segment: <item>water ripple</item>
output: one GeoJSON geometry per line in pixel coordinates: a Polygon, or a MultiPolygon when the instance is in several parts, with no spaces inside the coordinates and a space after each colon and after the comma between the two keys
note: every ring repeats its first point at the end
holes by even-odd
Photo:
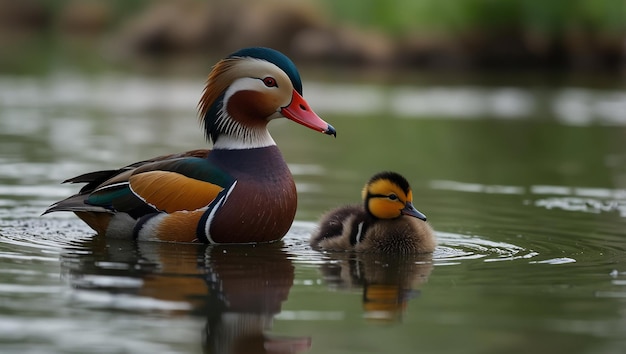
{"type": "Polygon", "coordinates": [[[75,219],[51,218],[32,218],[33,213],[29,219],[4,220],[0,234],[0,242],[6,245],[19,247],[23,249],[29,248],[38,250],[41,254],[47,251],[53,251],[56,255],[65,247],[71,247],[78,241],[90,238],[94,233],[85,225],[81,222],[75,219]]]}
{"type": "MultiPolygon", "coordinates": [[[[433,260],[436,265],[449,265],[478,260],[485,262],[510,261],[523,261],[540,264],[559,264],[575,262],[577,257],[594,252],[607,252],[611,249],[594,249],[592,245],[580,245],[584,240],[578,240],[577,245],[560,243],[560,238],[549,238],[519,237],[517,243],[491,240],[487,237],[478,235],[468,235],[437,230],[438,246],[433,255],[433,260]]],[[[9,245],[39,249],[35,255],[21,252],[0,252],[0,258],[46,261],[57,260],[61,248],[71,249],[74,254],[80,253],[80,248],[74,250],[76,243],[92,238],[93,232],[77,220],[49,219],[37,219],[26,221],[10,221],[3,227],[0,241],[9,245]],[[44,251],[50,251],[47,256],[44,251]]],[[[295,262],[312,265],[328,262],[323,253],[309,247],[308,240],[317,224],[306,221],[296,221],[289,232],[283,240],[284,249],[290,253],[289,258],[295,262]]],[[[112,263],[111,265],[101,264],[101,268],[120,269],[128,266],[124,263],[112,263]]],[[[106,281],[106,279],[95,279],[99,281],[106,281]]]]}
{"type": "MultiPolygon", "coordinates": [[[[459,264],[464,261],[480,259],[485,262],[522,260],[526,260],[540,256],[539,252],[517,245],[505,242],[492,241],[480,236],[468,235],[438,231],[437,236],[439,245],[433,255],[434,265],[452,265],[459,264]]],[[[284,240],[285,248],[294,253],[293,260],[304,263],[313,264],[327,263],[328,261],[324,256],[325,252],[321,252],[311,249],[308,243],[308,238],[316,226],[314,222],[295,222],[289,233],[284,240]]],[[[550,262],[550,260],[542,260],[542,262],[550,262]]]]}
{"type": "Polygon", "coordinates": [[[436,265],[440,264],[447,265],[458,264],[463,260],[470,260],[481,259],[485,262],[504,261],[533,258],[540,254],[536,252],[511,243],[491,241],[474,235],[465,235],[443,232],[437,232],[438,240],[440,244],[433,257],[436,265]]]}

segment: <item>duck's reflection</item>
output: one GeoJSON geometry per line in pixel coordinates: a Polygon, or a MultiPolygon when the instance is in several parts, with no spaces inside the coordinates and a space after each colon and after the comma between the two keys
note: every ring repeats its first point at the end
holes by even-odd
{"type": "Polygon", "coordinates": [[[363,294],[362,298],[364,315],[367,319],[385,322],[399,322],[406,310],[408,301],[419,295],[419,287],[428,280],[433,268],[432,254],[412,255],[394,255],[342,253],[327,253],[328,260],[320,268],[325,281],[331,287],[341,290],[353,290],[362,288],[363,294]]]}
{"type": "Polygon", "coordinates": [[[311,345],[310,337],[283,337],[266,334],[271,329],[273,317],[281,311],[282,304],[287,298],[294,279],[294,266],[280,243],[253,247],[249,246],[215,247],[191,244],[138,243],[97,237],[65,252],[62,263],[65,275],[72,286],[79,289],[102,291],[117,295],[126,294],[148,299],[151,304],[158,302],[159,309],[175,315],[188,314],[206,317],[206,325],[203,329],[203,348],[206,353],[298,353],[309,349],[311,345]],[[136,279],[134,283],[122,279],[136,279]]]}

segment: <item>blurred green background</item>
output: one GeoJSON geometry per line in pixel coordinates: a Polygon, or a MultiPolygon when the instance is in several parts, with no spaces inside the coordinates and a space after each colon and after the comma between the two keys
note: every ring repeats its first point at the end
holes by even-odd
{"type": "Polygon", "coordinates": [[[96,68],[104,62],[125,65],[134,60],[178,60],[195,56],[220,58],[226,53],[248,45],[270,46],[283,51],[298,62],[325,67],[331,65],[345,68],[397,70],[414,69],[468,71],[483,70],[546,70],[564,72],[623,73],[625,64],[626,2],[622,0],[451,0],[447,1],[431,0],[344,0],[340,1],[288,0],[249,1],[243,0],[187,0],[173,1],[139,0],[124,1],[72,0],[0,0],[0,69],[4,72],[29,72],[64,63],[87,70],[96,68]],[[57,60],[41,61],[41,55],[50,56],[57,60]]]}

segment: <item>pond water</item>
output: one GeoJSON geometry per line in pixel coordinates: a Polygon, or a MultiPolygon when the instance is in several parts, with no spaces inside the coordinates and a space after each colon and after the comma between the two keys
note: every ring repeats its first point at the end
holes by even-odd
{"type": "Polygon", "coordinates": [[[411,85],[381,86],[314,82],[305,78],[305,94],[313,108],[339,131],[336,140],[286,121],[273,122],[269,128],[293,171],[299,194],[299,210],[290,233],[278,244],[234,247],[125,242],[95,238],[91,230],[68,212],[39,216],[49,204],[78,190],[77,186],[59,184],[64,179],[87,171],[116,167],[161,154],[206,146],[193,112],[204,80],[161,78],[115,74],[83,75],[64,72],[45,76],[0,76],[0,352],[7,353],[454,353],[625,353],[626,341],[626,90],[615,88],[519,86],[509,85],[411,85]],[[439,246],[432,256],[389,257],[316,252],[306,243],[320,214],[337,205],[359,201],[362,186],[372,173],[387,169],[399,171],[412,182],[416,205],[436,228],[439,246]]]}

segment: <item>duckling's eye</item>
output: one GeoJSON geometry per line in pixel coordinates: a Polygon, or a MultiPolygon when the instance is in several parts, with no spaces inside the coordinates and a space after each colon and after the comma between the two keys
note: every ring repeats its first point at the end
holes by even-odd
{"type": "Polygon", "coordinates": [[[393,201],[398,200],[398,198],[396,194],[390,194],[388,197],[389,199],[393,201]]]}
{"type": "Polygon", "coordinates": [[[268,87],[277,87],[277,83],[275,79],[272,77],[264,77],[266,78],[262,79],[263,83],[268,87]]]}

